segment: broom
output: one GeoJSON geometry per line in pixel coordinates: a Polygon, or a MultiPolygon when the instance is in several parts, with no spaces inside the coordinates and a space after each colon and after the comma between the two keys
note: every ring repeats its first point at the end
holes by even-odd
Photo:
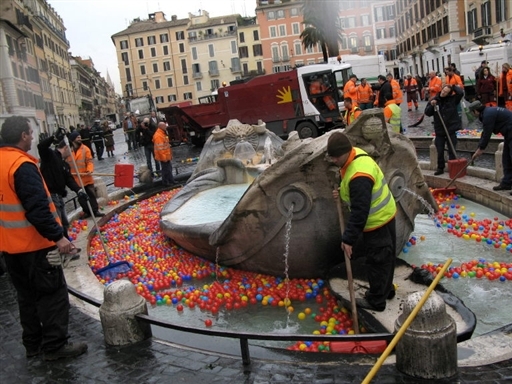
{"type": "MultiPolygon", "coordinates": [[[[130,264],[126,261],[117,261],[110,259],[110,254],[105,241],[101,232],[100,226],[99,226],[91,205],[89,199],[87,199],[87,205],[95,226],[97,230],[99,238],[104,250],[108,265],[104,267],[97,270],[96,273],[97,274],[104,279],[111,279],[117,277],[117,275],[121,273],[125,273],[131,270],[130,264]]],[[[71,157],[75,173],[79,181],[80,186],[85,193],[85,187],[80,173],[74,157],[72,152],[70,156],[71,157]]],[[[72,151],[69,141],[67,136],[64,136],[65,143],[70,149],[72,151]]]]}

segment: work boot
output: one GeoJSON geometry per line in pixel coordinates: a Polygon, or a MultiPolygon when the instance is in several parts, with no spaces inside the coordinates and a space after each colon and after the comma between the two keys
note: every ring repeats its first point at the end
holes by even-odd
{"type": "Polygon", "coordinates": [[[356,303],[357,307],[375,311],[381,312],[385,310],[385,307],[381,309],[379,309],[375,307],[371,304],[364,298],[356,298],[356,303]]]}
{"type": "Polygon", "coordinates": [[[434,173],[434,175],[440,175],[444,173],[444,169],[442,169],[438,168],[434,173]]]}
{"type": "Polygon", "coordinates": [[[500,183],[499,185],[495,186],[492,188],[494,191],[511,190],[512,190],[512,186],[500,183]]]}
{"type": "Polygon", "coordinates": [[[80,355],[86,352],[88,348],[87,344],[83,342],[77,342],[75,343],[68,343],[56,350],[51,352],[45,352],[44,357],[44,361],[54,361],[62,358],[75,357],[80,355]]]}
{"type": "Polygon", "coordinates": [[[27,358],[31,358],[37,356],[42,352],[41,347],[39,344],[38,346],[28,347],[26,347],[26,356],[27,358]]]}

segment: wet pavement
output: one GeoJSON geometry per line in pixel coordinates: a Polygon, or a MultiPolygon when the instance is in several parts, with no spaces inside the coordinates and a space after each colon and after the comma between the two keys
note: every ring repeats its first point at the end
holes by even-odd
{"type": "MultiPolygon", "coordinates": [[[[96,315],[91,317],[90,312],[97,312],[97,308],[88,305],[72,305],[70,312],[70,340],[88,341],[89,349],[87,353],[74,359],[65,359],[54,362],[46,362],[39,356],[30,359],[25,357],[25,351],[21,343],[21,331],[16,296],[8,275],[4,274],[0,279],[0,383],[158,383],[162,382],[187,383],[354,383],[363,381],[378,357],[374,356],[352,358],[333,354],[311,354],[296,352],[286,352],[286,359],[278,360],[275,351],[266,358],[253,358],[250,366],[243,366],[239,349],[235,349],[229,354],[219,354],[185,348],[160,341],[155,338],[131,346],[121,347],[107,347],[104,342],[101,324],[96,315]]],[[[468,366],[463,362],[464,356],[474,354],[471,348],[459,345],[459,368],[457,376],[448,379],[429,381],[413,378],[399,372],[394,363],[394,356],[390,356],[373,379],[373,383],[503,383],[512,381],[512,356],[510,352],[478,366],[468,366]]],[[[146,161],[142,150],[128,152],[122,130],[116,130],[115,134],[116,146],[116,156],[102,161],[95,160],[97,173],[113,173],[115,164],[121,162],[134,163],[136,169],[146,161]]],[[[186,161],[199,155],[199,149],[189,146],[174,147],[174,163],[179,175],[186,177],[193,169],[195,163],[186,161]]],[[[510,325],[500,331],[477,339],[492,350],[511,345],[512,329],[510,325]]],[[[418,111],[404,112],[407,123],[416,122],[425,106],[418,111]]],[[[430,122],[425,122],[413,134],[426,134],[431,128],[430,122]]],[[[112,177],[104,177],[107,184],[114,182],[112,177]]],[[[118,189],[110,184],[109,191],[114,192],[118,189]]],[[[74,269],[65,273],[75,273],[74,269]]]]}

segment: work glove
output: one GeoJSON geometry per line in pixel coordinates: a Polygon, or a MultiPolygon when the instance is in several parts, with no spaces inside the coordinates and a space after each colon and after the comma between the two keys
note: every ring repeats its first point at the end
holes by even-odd
{"type": "Polygon", "coordinates": [[[66,134],[66,132],[64,128],[61,127],[60,126],[54,134],[54,142],[58,144],[59,143],[63,140],[66,134]]]}
{"type": "Polygon", "coordinates": [[[77,193],[78,200],[85,201],[89,200],[89,198],[86,192],[82,190],[79,190],[77,193]]]}
{"type": "Polygon", "coordinates": [[[62,257],[58,249],[56,249],[47,253],[46,257],[50,265],[58,267],[58,266],[62,266],[62,257]]]}

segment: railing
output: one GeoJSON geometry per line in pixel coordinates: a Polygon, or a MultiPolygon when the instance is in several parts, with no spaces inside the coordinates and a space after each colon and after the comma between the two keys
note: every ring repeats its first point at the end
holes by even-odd
{"type": "MultiPolygon", "coordinates": [[[[249,346],[248,340],[279,341],[298,341],[305,340],[309,341],[350,342],[355,342],[379,340],[385,340],[389,342],[393,338],[394,334],[384,333],[379,333],[352,335],[319,335],[301,334],[289,335],[266,333],[234,332],[222,330],[195,328],[183,325],[176,324],[144,314],[139,314],[135,316],[138,321],[144,322],[167,329],[171,329],[184,332],[204,335],[212,337],[221,337],[235,339],[239,339],[240,344],[240,348],[243,365],[247,366],[251,364],[249,346]]],[[[78,298],[96,307],[100,307],[102,303],[96,299],[68,286],[69,293],[78,298]]]]}

